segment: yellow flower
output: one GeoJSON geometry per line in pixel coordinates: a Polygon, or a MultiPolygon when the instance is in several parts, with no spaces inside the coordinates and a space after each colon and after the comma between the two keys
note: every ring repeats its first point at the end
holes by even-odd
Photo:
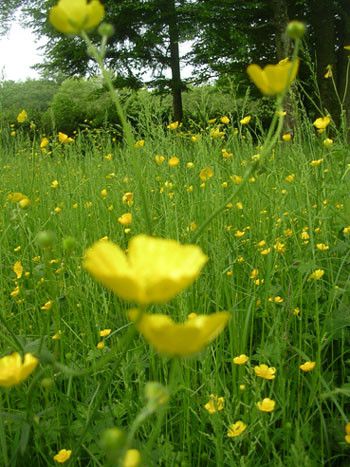
{"type": "Polygon", "coordinates": [[[123,460],[122,467],[137,467],[140,465],[141,461],[141,457],[140,452],[136,449],[128,449],[123,460]]]}
{"type": "Polygon", "coordinates": [[[243,421],[238,421],[233,424],[230,425],[227,432],[227,436],[230,437],[236,437],[240,435],[246,430],[247,426],[243,421]]]}
{"type": "Polygon", "coordinates": [[[176,122],[171,122],[171,123],[167,125],[167,128],[171,130],[177,130],[175,129],[179,128],[180,123],[178,122],[180,121],[174,121],[176,122]]]}
{"type": "Polygon", "coordinates": [[[262,364],[258,366],[255,366],[254,370],[256,375],[264,379],[271,380],[275,379],[276,369],[273,367],[269,367],[265,364],[262,364]]]}
{"type": "Polygon", "coordinates": [[[17,122],[19,123],[23,123],[28,119],[28,115],[26,111],[24,110],[22,110],[17,116],[17,122]]]}
{"type": "Polygon", "coordinates": [[[249,124],[249,121],[250,123],[252,117],[251,116],[247,116],[243,118],[240,121],[241,125],[245,125],[249,124]]]}
{"type": "Polygon", "coordinates": [[[292,134],[290,133],[284,133],[282,136],[282,140],[285,142],[290,142],[292,138],[292,134]]]}
{"type": "Polygon", "coordinates": [[[49,18],[52,25],[59,31],[66,34],[78,34],[82,31],[87,31],[92,29],[98,25],[102,20],[104,16],[104,6],[97,0],[93,0],[88,3],[87,0],[60,0],[57,5],[50,9],[49,18]]]}
{"type": "Polygon", "coordinates": [[[59,183],[58,180],[53,180],[51,183],[50,187],[54,189],[58,188],[59,187],[59,183]]]}
{"type": "Polygon", "coordinates": [[[259,66],[255,64],[249,65],[247,69],[247,72],[250,78],[263,94],[272,96],[275,95],[280,94],[286,90],[295,79],[298,71],[299,64],[299,60],[292,62],[286,59],[275,65],[268,65],[263,69],[259,66]]]}
{"type": "Polygon", "coordinates": [[[51,300],[47,301],[42,307],[41,305],[41,310],[45,311],[49,311],[52,308],[53,302],[54,301],[51,300]]]}
{"type": "Polygon", "coordinates": [[[231,176],[230,177],[230,178],[235,185],[238,185],[242,183],[243,181],[243,177],[238,175],[233,175],[231,176]]]}
{"type": "Polygon", "coordinates": [[[247,363],[249,359],[248,355],[242,354],[238,356],[233,358],[233,363],[239,365],[243,365],[247,363]]]}
{"type": "Polygon", "coordinates": [[[324,116],[326,117],[321,117],[316,119],[313,123],[314,126],[319,130],[324,130],[329,124],[331,120],[329,116],[324,116]]]}
{"type": "Polygon", "coordinates": [[[225,132],[220,130],[220,128],[213,128],[210,132],[210,137],[214,139],[219,138],[223,138],[225,134],[225,132]]]}
{"type": "Polygon", "coordinates": [[[329,246],[327,244],[323,243],[318,243],[317,242],[316,247],[319,251],[325,251],[329,250],[329,246]]]}
{"type": "Polygon", "coordinates": [[[22,276],[23,272],[23,267],[21,261],[16,261],[13,267],[13,271],[15,272],[17,280],[18,278],[19,280],[22,276]]]}
{"type": "Polygon", "coordinates": [[[15,352],[10,355],[0,358],[0,387],[11,387],[20,383],[26,379],[34,370],[40,361],[30,353],[26,353],[23,360],[19,353],[15,352]]]}
{"type": "Polygon", "coordinates": [[[71,450],[62,449],[52,458],[58,463],[64,463],[68,460],[70,459],[72,452],[71,450]]]}
{"type": "Polygon", "coordinates": [[[298,367],[304,372],[309,372],[313,370],[315,368],[316,362],[308,361],[307,361],[298,367]]]}
{"type": "Polygon", "coordinates": [[[27,197],[27,196],[20,192],[12,192],[8,194],[7,199],[7,200],[11,202],[16,203],[27,197]]]}
{"type": "Polygon", "coordinates": [[[326,70],[327,70],[324,76],[325,80],[326,79],[332,78],[333,74],[332,69],[332,65],[327,65],[326,70]]]}
{"type": "Polygon", "coordinates": [[[318,269],[316,270],[310,274],[309,279],[310,280],[320,280],[323,276],[325,272],[325,271],[321,269],[318,269]]]}
{"type": "Polygon", "coordinates": [[[331,147],[333,144],[333,140],[329,138],[327,138],[323,141],[323,145],[327,148],[331,147]]]}
{"type": "Polygon", "coordinates": [[[134,196],[132,192],[126,192],[122,197],[122,201],[123,203],[129,205],[127,206],[131,206],[133,203],[134,196]]]}
{"type": "Polygon", "coordinates": [[[347,226],[343,228],[343,234],[345,235],[349,235],[350,233],[350,226],[347,226]]]}
{"type": "Polygon", "coordinates": [[[226,150],[227,149],[223,149],[221,150],[222,154],[222,157],[225,159],[231,158],[233,155],[233,153],[226,150]]]}
{"type": "Polygon", "coordinates": [[[97,349],[101,350],[104,349],[105,345],[105,342],[103,341],[99,341],[101,342],[98,342],[97,346],[96,344],[97,349]]]}
{"type": "Polygon", "coordinates": [[[154,159],[155,159],[155,162],[159,165],[160,165],[165,161],[165,157],[162,155],[156,155],[154,159]]]}
{"type": "Polygon", "coordinates": [[[220,118],[221,123],[227,125],[231,122],[230,121],[229,117],[225,116],[224,116],[220,118]]]}
{"type": "Polygon", "coordinates": [[[49,144],[49,139],[45,137],[44,136],[41,140],[40,145],[40,149],[45,149],[49,144]]]}
{"type": "Polygon", "coordinates": [[[130,213],[123,213],[118,219],[118,221],[121,225],[126,226],[130,225],[132,222],[132,214],[130,213]]]}
{"type": "Polygon", "coordinates": [[[61,132],[58,133],[58,138],[59,142],[64,144],[67,143],[73,142],[73,139],[67,135],[61,132]]]}
{"type": "Polygon", "coordinates": [[[104,329],[99,332],[100,337],[105,337],[110,335],[111,331],[111,329],[104,329]]]}
{"type": "Polygon", "coordinates": [[[345,439],[346,443],[350,444],[350,423],[348,422],[345,426],[345,434],[346,432],[345,439]]]}
{"type": "Polygon", "coordinates": [[[132,310],[130,313],[130,318],[135,321],[136,327],[144,337],[159,353],[171,356],[188,356],[192,354],[200,352],[203,348],[217,337],[222,332],[230,317],[229,312],[219,312],[208,315],[199,315],[179,324],[175,323],[170,317],[162,314],[149,314],[145,313],[140,316],[138,310],[132,310]]]}
{"type": "Polygon", "coordinates": [[[128,256],[116,245],[109,241],[98,241],[85,253],[84,266],[97,280],[124,299],[134,301],[141,304],[158,303],[164,303],[172,298],[183,289],[190,285],[198,276],[207,259],[199,247],[194,245],[182,245],[173,240],[151,237],[144,235],[138,235],[129,241],[128,256]]]}
{"type": "Polygon", "coordinates": [[[272,412],[275,408],[275,407],[276,402],[268,398],[264,398],[263,400],[257,403],[257,406],[260,411],[267,412],[272,412]]]}
{"type": "Polygon", "coordinates": [[[222,411],[224,407],[224,397],[218,397],[217,395],[211,394],[210,393],[209,400],[204,406],[204,407],[210,414],[214,414],[218,411],[222,411]]]}
{"type": "Polygon", "coordinates": [[[315,167],[319,166],[323,161],[323,158],[317,160],[313,160],[310,162],[310,166],[315,167]]]}
{"type": "Polygon", "coordinates": [[[141,140],[136,141],[134,145],[135,148],[140,148],[144,147],[145,143],[145,140],[141,139],[141,140]]]}
{"type": "Polygon", "coordinates": [[[210,167],[204,167],[200,172],[199,176],[201,181],[205,182],[206,181],[212,177],[213,177],[214,173],[213,169],[210,167]]]}
{"type": "Polygon", "coordinates": [[[176,167],[178,164],[179,166],[180,160],[177,156],[174,156],[172,157],[168,160],[168,165],[171,167],[176,167]]]}

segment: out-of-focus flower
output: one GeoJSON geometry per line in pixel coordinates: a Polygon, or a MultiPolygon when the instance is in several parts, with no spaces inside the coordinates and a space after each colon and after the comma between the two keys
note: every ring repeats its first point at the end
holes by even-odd
{"type": "Polygon", "coordinates": [[[17,116],[17,122],[19,123],[23,123],[28,119],[28,115],[26,111],[24,110],[22,110],[17,116]]]}
{"type": "Polygon", "coordinates": [[[58,463],[64,463],[70,459],[72,452],[71,450],[62,449],[52,458],[58,463]]]}
{"type": "Polygon", "coordinates": [[[291,61],[285,59],[274,65],[268,65],[263,69],[259,66],[255,64],[249,65],[247,69],[247,72],[250,78],[263,94],[272,96],[283,93],[295,79],[298,71],[299,64],[299,60],[291,61]]]}
{"type": "Polygon", "coordinates": [[[96,27],[102,20],[104,16],[104,6],[97,0],[93,0],[88,3],[87,0],[60,0],[57,5],[50,9],[49,18],[52,25],[59,31],[66,34],[78,34],[84,31],[88,31],[96,27]]]}
{"type": "Polygon", "coordinates": [[[11,387],[20,383],[26,379],[34,370],[38,366],[39,360],[30,353],[26,353],[23,360],[19,353],[15,352],[10,355],[0,358],[0,387],[11,387]]]}

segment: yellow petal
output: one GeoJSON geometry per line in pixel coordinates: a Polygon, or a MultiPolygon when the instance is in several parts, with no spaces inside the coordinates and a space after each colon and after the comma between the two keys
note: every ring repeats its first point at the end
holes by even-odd
{"type": "Polygon", "coordinates": [[[265,75],[262,70],[260,66],[253,64],[248,66],[247,71],[248,74],[251,79],[254,83],[260,90],[263,94],[267,94],[267,95],[271,94],[271,91],[265,75]]]}
{"type": "MultiPolygon", "coordinates": [[[[230,317],[229,312],[220,312],[209,315],[199,315],[183,323],[179,324],[175,323],[170,317],[160,314],[143,314],[137,322],[136,320],[136,326],[139,331],[145,338],[158,352],[172,356],[187,356],[198,352],[218,336],[222,331],[226,325],[230,317]]],[[[135,312],[129,316],[134,320],[136,319],[135,312]]]]}

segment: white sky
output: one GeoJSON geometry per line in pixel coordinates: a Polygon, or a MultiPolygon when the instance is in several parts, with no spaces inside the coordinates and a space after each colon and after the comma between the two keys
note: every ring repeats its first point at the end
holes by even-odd
{"type": "Polygon", "coordinates": [[[0,78],[4,73],[4,78],[8,80],[23,81],[29,78],[39,78],[39,73],[29,68],[42,60],[38,49],[40,44],[35,42],[35,37],[29,28],[23,29],[18,22],[14,22],[8,34],[0,39],[0,78]]]}
{"type": "MultiPolygon", "coordinates": [[[[41,62],[42,58],[38,48],[46,41],[44,39],[38,41],[30,29],[22,27],[17,19],[12,25],[7,35],[0,39],[0,79],[19,81],[24,81],[28,78],[39,78],[39,73],[30,67],[41,62]]],[[[182,78],[186,78],[192,75],[192,67],[182,65],[182,78]]],[[[180,45],[182,54],[186,53],[190,47],[189,43],[180,45]]],[[[168,76],[169,72],[165,74],[168,76]]]]}

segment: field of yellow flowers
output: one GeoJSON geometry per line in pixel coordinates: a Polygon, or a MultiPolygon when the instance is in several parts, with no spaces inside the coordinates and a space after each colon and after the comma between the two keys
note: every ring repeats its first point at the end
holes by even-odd
{"type": "MultiPolygon", "coordinates": [[[[123,128],[123,141],[108,131],[92,130],[74,134],[41,135],[24,131],[23,124],[31,120],[23,108],[11,128],[1,128],[0,245],[1,256],[0,367],[0,466],[42,466],[62,464],[77,466],[285,466],[348,465],[350,452],[349,287],[350,241],[350,153],[341,135],[328,115],[302,122],[303,132],[283,133],[283,98],[298,72],[297,38],[293,60],[262,68],[251,64],[247,73],[262,92],[276,98],[276,113],[269,130],[258,137],[252,130],[253,115],[245,115],[237,122],[229,114],[210,119],[206,128],[191,130],[175,121],[136,136],[115,97],[123,128]]],[[[104,12],[99,2],[75,1],[79,8],[71,11],[63,0],[50,11],[51,24],[64,33],[80,33],[88,41],[86,31],[100,23],[104,12]]]]}

